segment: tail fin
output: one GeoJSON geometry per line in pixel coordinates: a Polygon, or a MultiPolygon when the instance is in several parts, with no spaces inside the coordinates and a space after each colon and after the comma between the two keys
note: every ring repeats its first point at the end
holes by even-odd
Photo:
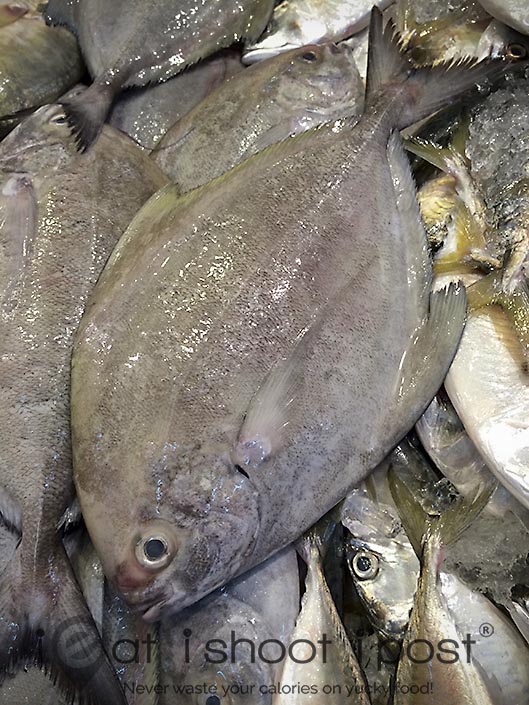
{"type": "Polygon", "coordinates": [[[389,104],[387,93],[393,92],[395,117],[393,126],[402,129],[434,113],[449,104],[470,89],[488,82],[501,75],[509,65],[506,58],[486,60],[477,63],[472,59],[455,62],[437,64],[431,67],[414,68],[410,60],[400,49],[400,42],[393,23],[389,21],[384,29],[382,12],[375,6],[372,11],[369,38],[368,68],[366,101],[370,106],[384,93],[384,103],[389,104]]]}
{"type": "Polygon", "coordinates": [[[118,679],[104,650],[96,627],[73,575],[65,553],[60,548],[47,572],[31,586],[25,585],[22,578],[19,556],[15,555],[8,569],[3,573],[0,588],[0,679],[8,673],[13,673],[26,665],[41,668],[59,687],[70,703],[74,701],[80,705],[126,705],[126,700],[118,679]]]}
{"type": "Polygon", "coordinates": [[[79,151],[84,152],[92,145],[100,134],[113,102],[115,92],[113,88],[99,83],[93,83],[88,89],[66,101],[63,105],[68,123],[75,137],[79,151]]]}

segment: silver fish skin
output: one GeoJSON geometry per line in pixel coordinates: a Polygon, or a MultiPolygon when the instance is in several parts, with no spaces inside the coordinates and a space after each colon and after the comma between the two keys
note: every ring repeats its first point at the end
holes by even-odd
{"type": "MultiPolygon", "coordinates": [[[[66,29],[47,27],[41,14],[37,11],[38,1],[33,0],[23,4],[18,4],[18,8],[28,8],[25,12],[11,13],[12,21],[0,27],[0,130],[14,127],[27,112],[58,99],[62,94],[79,80],[83,72],[83,66],[76,40],[66,29]]],[[[0,5],[0,18],[8,12],[7,7],[17,9],[17,2],[7,5],[0,5]]]]}
{"type": "Polygon", "coordinates": [[[395,505],[388,490],[383,492],[384,502],[376,490],[387,485],[388,463],[384,464],[370,476],[369,483],[354,489],[346,498],[341,507],[341,521],[347,529],[346,542],[346,555],[349,571],[357,592],[365,607],[369,618],[376,630],[386,638],[397,640],[403,639],[409,619],[417,586],[420,564],[414,549],[403,527],[395,505]]]}
{"type": "Polygon", "coordinates": [[[118,98],[109,116],[109,123],[127,134],[145,149],[152,150],[172,125],[180,120],[217,87],[243,69],[239,53],[229,50],[218,54],[194,66],[163,83],[130,90],[118,98]]]}
{"type": "Polygon", "coordinates": [[[177,698],[180,705],[194,705],[201,696],[204,703],[208,697],[217,696],[219,702],[237,705],[250,701],[259,705],[272,705],[272,696],[268,688],[277,680],[282,665],[281,654],[287,650],[300,608],[298,561],[294,547],[288,547],[264,563],[164,623],[161,630],[162,683],[164,690],[162,705],[170,705],[177,698]],[[204,684],[209,692],[199,696],[196,690],[204,684]],[[269,639],[279,643],[265,644],[269,639]],[[252,645],[242,642],[247,638],[252,645]],[[225,643],[225,648],[216,639],[225,643]]]}
{"type": "Polygon", "coordinates": [[[431,267],[410,169],[395,130],[436,109],[484,76],[503,70],[501,61],[468,67],[425,69],[409,74],[389,28],[383,36],[381,14],[372,13],[371,86],[366,112],[354,126],[317,128],[259,153],[223,176],[181,198],[173,185],[159,192],[136,217],[106,266],[77,335],[73,360],[72,403],[76,486],[87,527],[108,576],[148,621],[178,611],[267,558],[312,525],[374,469],[417,420],[441,384],[461,336],[466,307],[463,290],[453,286],[430,299],[431,267]]]}
{"type": "Polygon", "coordinates": [[[70,125],[77,137],[80,150],[87,149],[96,139],[118,93],[124,88],[165,81],[192,65],[222,49],[242,40],[250,41],[258,37],[265,27],[273,7],[274,0],[183,0],[176,3],[172,0],[114,0],[110,9],[107,0],[50,0],[46,12],[47,22],[68,26],[78,38],[82,53],[94,82],[88,91],[65,105],[70,125]]]}
{"type": "Polygon", "coordinates": [[[368,26],[370,13],[374,6],[384,9],[392,4],[393,0],[285,0],[275,8],[270,24],[262,38],[256,43],[248,47],[243,56],[243,61],[248,64],[254,63],[294,48],[310,44],[340,41],[360,32],[368,26]]]}
{"type": "Polygon", "coordinates": [[[290,642],[291,653],[295,658],[286,658],[281,673],[279,683],[286,685],[302,683],[312,687],[311,692],[300,692],[287,690],[276,692],[272,701],[273,705],[300,705],[304,703],[321,703],[323,699],[329,705],[340,705],[347,697],[359,705],[370,705],[365,679],[333,600],[323,569],[323,558],[327,543],[326,534],[333,525],[325,518],[298,541],[297,548],[307,567],[307,572],[300,612],[290,642]],[[331,684],[340,687],[332,694],[325,694],[324,686],[331,684]],[[327,647],[320,646],[324,641],[327,647]]]}
{"type": "Polygon", "coordinates": [[[327,44],[296,49],[253,66],[229,80],[212,93],[184,118],[172,126],[159,143],[152,156],[158,164],[184,192],[210,181],[265,147],[333,119],[361,114],[364,100],[364,88],[349,48],[327,44]]]}
{"type": "Polygon", "coordinates": [[[529,14],[527,10],[527,5],[525,0],[479,0],[480,3],[488,13],[500,21],[524,34],[529,34],[529,14]]]}
{"type": "Polygon", "coordinates": [[[32,661],[38,640],[44,663],[67,691],[81,692],[87,703],[123,703],[122,691],[102,650],[95,626],[70,568],[57,526],[74,494],[70,434],[70,364],[72,340],[89,294],[111,250],[136,210],[167,179],[143,152],[126,137],[108,127],[97,149],[90,156],[79,156],[60,105],[44,106],[22,123],[0,144],[0,178],[2,182],[3,216],[0,225],[0,315],[2,331],[0,363],[0,453],[3,468],[0,479],[1,535],[3,570],[0,586],[0,671],[15,670],[32,661]],[[92,655],[79,669],[66,644],[76,645],[76,640],[87,639],[92,655]],[[95,674],[89,669],[100,662],[95,674]]]}

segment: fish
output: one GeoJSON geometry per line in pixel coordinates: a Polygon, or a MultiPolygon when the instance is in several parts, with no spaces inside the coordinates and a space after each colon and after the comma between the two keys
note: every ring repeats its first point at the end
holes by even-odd
{"type": "Polygon", "coordinates": [[[352,580],[373,626],[384,638],[396,641],[403,639],[407,627],[417,585],[420,564],[414,549],[404,529],[387,484],[388,461],[385,461],[370,477],[368,481],[347,496],[340,508],[341,523],[347,528],[346,547],[346,559],[352,580]]]}
{"type": "Polygon", "coordinates": [[[527,13],[527,8],[523,0],[479,0],[479,2],[488,13],[505,24],[515,29],[524,34],[529,34],[529,17],[527,13]]]}
{"type": "Polygon", "coordinates": [[[206,703],[226,703],[230,705],[246,701],[263,705],[272,705],[270,686],[275,683],[283,663],[288,658],[287,651],[300,607],[298,562],[295,550],[291,545],[249,572],[163,623],[160,638],[162,681],[163,694],[162,705],[174,703],[177,695],[180,705],[194,705],[198,696],[206,703]]]}
{"type": "Polygon", "coordinates": [[[45,668],[69,698],[81,694],[85,703],[125,703],[124,697],[98,637],[97,630],[73,574],[61,538],[61,520],[74,496],[69,419],[70,362],[73,338],[88,295],[113,247],[138,208],[168,180],[143,152],[124,135],[107,127],[97,149],[85,156],[78,154],[61,105],[53,104],[39,108],[0,143],[0,189],[5,200],[0,228],[0,314],[2,329],[0,368],[1,457],[0,494],[2,569],[0,584],[0,679],[34,663],[45,668]]]}
{"type": "Polygon", "coordinates": [[[62,697],[60,691],[53,683],[49,676],[37,668],[29,668],[31,669],[21,671],[14,675],[8,677],[0,686],[0,702],[3,705],[68,705],[68,701],[62,697]]]}
{"type": "Polygon", "coordinates": [[[380,11],[374,9],[366,112],[353,126],[315,128],[263,151],[215,180],[182,196],[174,184],[160,191],[142,208],[120,241],[99,280],[76,336],[72,365],[72,422],[75,484],[86,525],[108,578],[148,622],[177,612],[269,557],[309,528],[373,470],[411,428],[439,389],[458,345],[466,314],[465,292],[455,284],[430,298],[431,264],[408,161],[396,131],[437,109],[483,78],[504,70],[504,61],[411,71],[390,25],[384,30],[380,11]]]}
{"type": "Polygon", "coordinates": [[[14,127],[26,115],[42,105],[55,101],[78,82],[84,70],[76,39],[66,29],[47,27],[42,16],[37,9],[39,3],[35,0],[22,3],[12,3],[0,5],[0,131],[5,133],[14,127]]]}
{"type": "Polygon", "coordinates": [[[295,49],[252,66],[220,86],[181,120],[172,126],[156,147],[152,156],[156,162],[184,192],[203,184],[224,173],[245,159],[268,146],[321,123],[361,114],[364,100],[364,89],[350,50],[346,47],[338,48],[333,44],[295,49]]]}
{"type": "Polygon", "coordinates": [[[393,0],[286,0],[275,8],[268,28],[258,42],[247,47],[243,55],[243,61],[248,64],[254,63],[297,47],[316,43],[337,42],[360,32],[368,26],[370,13],[373,7],[377,6],[382,10],[392,4],[393,0]]]}
{"type": "Polygon", "coordinates": [[[96,139],[116,97],[125,88],[162,82],[176,75],[188,67],[237,41],[251,41],[259,36],[265,27],[274,5],[274,0],[210,0],[206,3],[195,0],[181,0],[176,6],[173,1],[115,0],[110,15],[107,0],[49,0],[46,12],[46,21],[53,25],[65,25],[77,36],[82,53],[93,81],[88,91],[64,104],[68,119],[81,151],[86,150],[96,139]]]}
{"type": "Polygon", "coordinates": [[[108,122],[127,134],[145,149],[152,150],[173,124],[181,119],[217,87],[244,68],[236,51],[227,50],[214,55],[209,59],[197,64],[166,82],[126,91],[117,100],[111,111],[108,122]]]}
{"type": "Polygon", "coordinates": [[[365,679],[333,600],[323,570],[323,556],[327,538],[334,528],[334,521],[325,518],[297,542],[297,549],[307,566],[307,572],[301,608],[290,642],[289,653],[293,656],[285,661],[272,701],[273,705],[297,705],[301,703],[320,703],[324,701],[332,705],[342,704],[347,697],[359,705],[371,705],[365,679]],[[306,686],[305,693],[294,689],[290,684],[302,683],[306,686]],[[326,692],[325,687],[332,683],[332,692],[326,692]]]}
{"type": "MultiPolygon", "coordinates": [[[[445,556],[457,539],[476,518],[491,496],[488,489],[471,498],[459,501],[435,520],[427,520],[422,551],[422,567],[417,594],[398,667],[394,703],[412,705],[439,702],[449,697],[455,702],[473,702],[516,705],[527,701],[529,651],[522,637],[509,619],[485,596],[469,588],[455,575],[444,568],[445,556]],[[483,624],[490,625],[490,633],[484,629],[483,624]]],[[[394,476],[393,483],[395,500],[401,512],[412,520],[413,513],[420,516],[420,510],[414,502],[406,499],[400,492],[398,481],[394,476]]],[[[419,516],[415,516],[412,521],[417,527],[420,523],[419,516]]]]}

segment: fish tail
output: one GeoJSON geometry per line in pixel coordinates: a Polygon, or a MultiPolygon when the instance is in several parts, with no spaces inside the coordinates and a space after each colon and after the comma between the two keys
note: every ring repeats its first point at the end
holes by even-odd
{"type": "Polygon", "coordinates": [[[3,574],[0,586],[0,681],[24,667],[34,667],[43,670],[65,695],[68,702],[75,702],[79,705],[126,705],[126,699],[118,679],[105,652],[96,626],[74,577],[65,553],[61,551],[53,557],[46,574],[34,583],[39,587],[27,589],[21,577],[19,556],[15,555],[3,574]]]}
{"type": "Polygon", "coordinates": [[[336,529],[339,518],[338,513],[331,511],[301,537],[296,543],[296,550],[304,562],[308,564],[313,551],[317,551],[323,560],[329,547],[330,540],[336,529]]]}
{"type": "Polygon", "coordinates": [[[408,56],[401,51],[401,41],[391,20],[384,28],[382,12],[374,6],[371,16],[369,43],[366,103],[372,105],[382,99],[385,104],[393,103],[394,118],[393,125],[399,129],[403,129],[447,106],[467,91],[488,82],[501,75],[510,64],[506,57],[495,59],[486,59],[477,63],[473,58],[454,62],[441,62],[433,66],[415,67],[408,56]],[[393,95],[393,101],[388,100],[393,95]]]}
{"type": "Polygon", "coordinates": [[[88,89],[66,101],[63,105],[67,120],[72,132],[76,139],[77,146],[80,152],[85,152],[95,141],[99,135],[110,110],[114,96],[114,90],[112,86],[94,82],[88,89]]]}

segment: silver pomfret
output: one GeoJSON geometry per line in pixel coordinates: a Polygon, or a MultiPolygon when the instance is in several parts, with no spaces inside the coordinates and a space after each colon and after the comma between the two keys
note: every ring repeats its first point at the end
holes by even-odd
{"type": "Polygon", "coordinates": [[[78,332],[72,378],[76,486],[87,525],[106,572],[128,600],[152,620],[179,610],[268,557],[308,528],[372,470],[413,425],[440,386],[460,338],[466,307],[463,291],[454,286],[430,299],[431,267],[409,166],[395,130],[434,110],[485,75],[502,70],[502,62],[447,70],[445,66],[409,73],[387,31],[381,48],[381,13],[374,12],[370,95],[366,112],[355,126],[317,128],[262,152],[216,180],[179,198],[174,186],[162,190],[138,214],[109,261],[78,332]],[[422,86],[429,74],[435,95],[422,86]]]}
{"type": "Polygon", "coordinates": [[[0,583],[0,661],[3,669],[21,667],[32,658],[39,638],[44,661],[61,685],[73,692],[82,688],[85,699],[114,704],[123,700],[109,665],[102,654],[95,627],[71,571],[57,526],[73,495],[69,395],[72,340],[88,296],[114,244],[139,206],[167,179],[127,137],[108,127],[98,148],[89,156],[78,155],[61,106],[45,106],[18,126],[0,145],[0,175],[3,185],[0,201],[0,271],[3,277],[0,298],[1,339],[0,346],[0,454],[2,465],[0,497],[3,572],[0,583]],[[59,650],[63,632],[74,624],[69,645],[88,638],[95,660],[102,659],[98,674],[76,669],[73,655],[59,650]]]}
{"type": "Polygon", "coordinates": [[[255,65],[234,77],[212,93],[184,118],[172,126],[154,151],[153,158],[184,192],[215,178],[258,151],[274,143],[324,122],[344,116],[360,115],[363,107],[364,89],[350,50],[331,45],[309,46],[294,50],[255,65]]]}

